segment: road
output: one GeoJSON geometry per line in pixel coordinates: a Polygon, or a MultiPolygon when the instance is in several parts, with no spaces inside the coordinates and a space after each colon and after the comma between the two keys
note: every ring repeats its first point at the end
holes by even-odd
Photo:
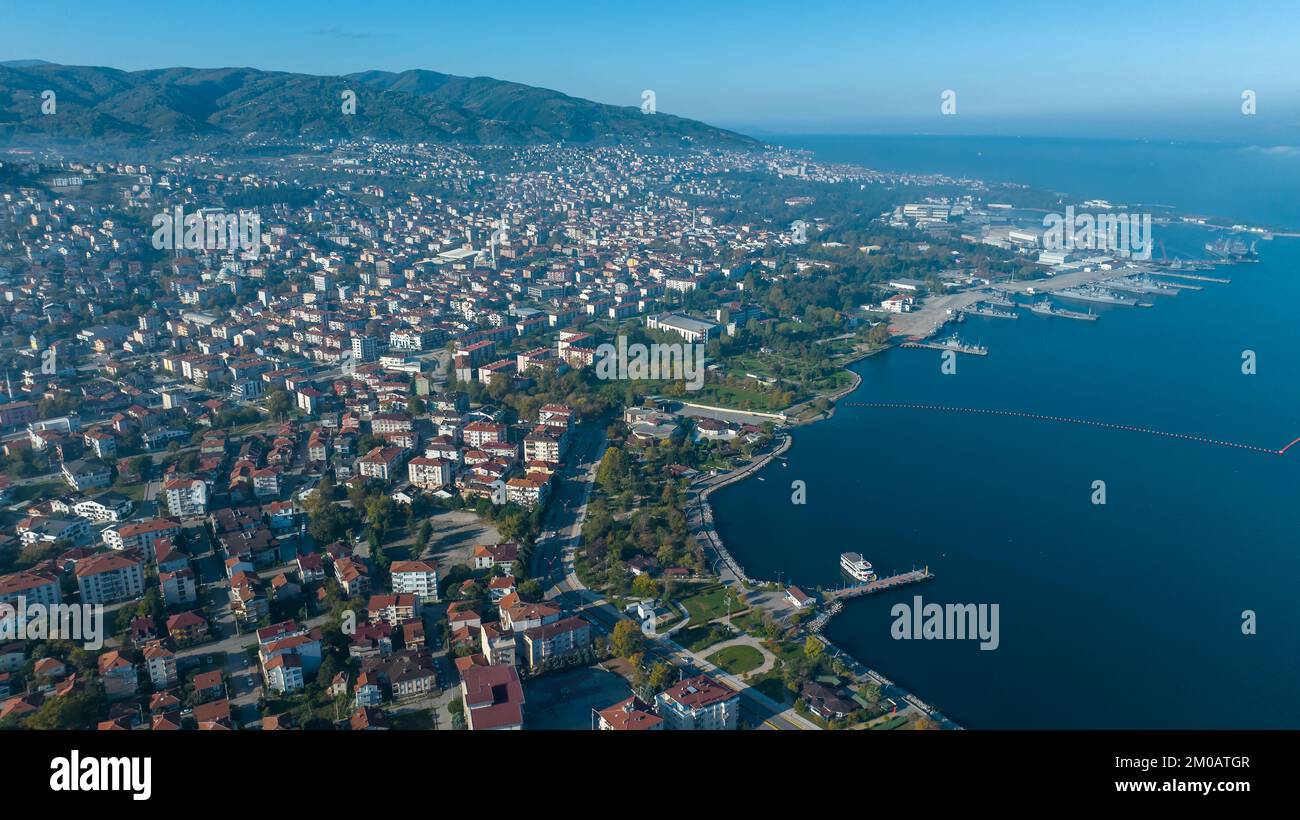
{"type": "MultiPolygon", "coordinates": [[[[535,575],[547,586],[546,599],[558,602],[565,609],[581,613],[599,633],[609,636],[618,620],[631,620],[597,593],[587,588],[576,574],[574,559],[600,459],[605,447],[604,428],[597,426],[593,429],[581,428],[575,436],[573,474],[564,480],[548,516],[546,537],[539,540],[534,557],[535,575]]],[[[740,692],[742,711],[750,724],[758,728],[792,730],[819,728],[737,678],[724,672],[663,636],[646,636],[647,661],[663,661],[679,669],[685,678],[706,672],[740,692]]]]}
{"type": "Polygon", "coordinates": [[[573,466],[564,468],[558,489],[550,504],[544,527],[543,537],[538,540],[533,557],[532,575],[540,580],[547,589],[547,598],[553,597],[556,591],[555,586],[566,578],[564,564],[578,544],[597,470],[606,445],[605,429],[599,421],[587,421],[579,424],[575,430],[569,461],[573,466]]]}

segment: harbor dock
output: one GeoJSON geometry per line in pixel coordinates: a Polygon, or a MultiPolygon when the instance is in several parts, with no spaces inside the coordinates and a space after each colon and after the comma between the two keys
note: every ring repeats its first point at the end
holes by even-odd
{"type": "Polygon", "coordinates": [[[1201,281],[1219,284],[1230,284],[1231,280],[1226,278],[1222,278],[1193,274],[1176,272],[1167,270],[1156,270],[1151,271],[1152,275],[1177,278],[1196,281],[1201,281]]]}
{"type": "Polygon", "coordinates": [[[826,591],[824,595],[828,602],[835,602],[867,595],[886,590],[933,579],[935,575],[926,567],[920,570],[914,570],[879,579],[834,590],[826,591]]]}
{"type": "Polygon", "coordinates": [[[987,348],[980,346],[930,341],[918,339],[901,343],[900,348],[920,348],[959,352],[974,355],[987,355],[987,348]]]}

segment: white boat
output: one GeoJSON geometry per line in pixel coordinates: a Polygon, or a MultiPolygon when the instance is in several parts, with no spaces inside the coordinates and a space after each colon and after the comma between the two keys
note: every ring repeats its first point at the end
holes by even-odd
{"type": "Polygon", "coordinates": [[[872,564],[857,553],[852,552],[841,553],[840,561],[841,569],[853,579],[863,582],[868,582],[876,579],[876,575],[872,571],[872,564]]]}

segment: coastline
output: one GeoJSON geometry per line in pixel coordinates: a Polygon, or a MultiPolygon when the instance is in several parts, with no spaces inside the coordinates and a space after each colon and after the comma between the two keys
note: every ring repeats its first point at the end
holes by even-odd
{"type": "MultiPolygon", "coordinates": [[[[757,473],[788,451],[794,444],[793,432],[785,431],[776,447],[745,466],[716,477],[717,481],[704,480],[703,486],[689,488],[687,492],[688,525],[701,541],[702,546],[717,557],[710,561],[721,582],[727,584],[735,582],[747,588],[777,583],[769,580],[755,580],[746,573],[743,567],[731,554],[714,526],[713,511],[707,499],[714,491],[742,481],[757,473]]],[[[902,700],[940,728],[960,730],[964,728],[943,715],[940,711],[910,691],[901,687],[830,641],[817,630],[807,632],[823,645],[825,651],[845,664],[859,683],[869,681],[880,687],[882,695],[902,700]]],[[[896,346],[891,344],[865,352],[844,363],[843,369],[853,377],[851,384],[827,396],[817,397],[828,399],[832,404],[822,415],[812,419],[792,421],[791,426],[816,423],[833,417],[838,400],[856,391],[862,382],[861,376],[848,368],[854,363],[896,346]]],[[[841,610],[844,604],[836,602],[823,613],[824,621],[841,610]]]]}

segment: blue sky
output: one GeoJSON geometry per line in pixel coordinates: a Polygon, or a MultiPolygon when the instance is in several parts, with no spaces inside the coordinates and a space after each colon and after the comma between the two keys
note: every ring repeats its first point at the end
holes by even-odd
{"type": "Polygon", "coordinates": [[[0,30],[0,59],[32,58],[133,69],[172,66],[242,66],[323,74],[417,68],[514,80],[608,103],[639,106],[642,89],[654,89],[660,110],[757,133],[974,133],[1215,139],[1248,142],[1300,142],[1300,7],[1291,2],[1023,2],[930,0],[926,2],[703,2],[578,2],[333,2],[83,2],[60,3],[10,3],[0,30]],[[1240,116],[1241,92],[1247,88],[1257,93],[1258,116],[1240,116]],[[948,88],[957,92],[957,116],[940,116],[940,94],[948,88]]]}

